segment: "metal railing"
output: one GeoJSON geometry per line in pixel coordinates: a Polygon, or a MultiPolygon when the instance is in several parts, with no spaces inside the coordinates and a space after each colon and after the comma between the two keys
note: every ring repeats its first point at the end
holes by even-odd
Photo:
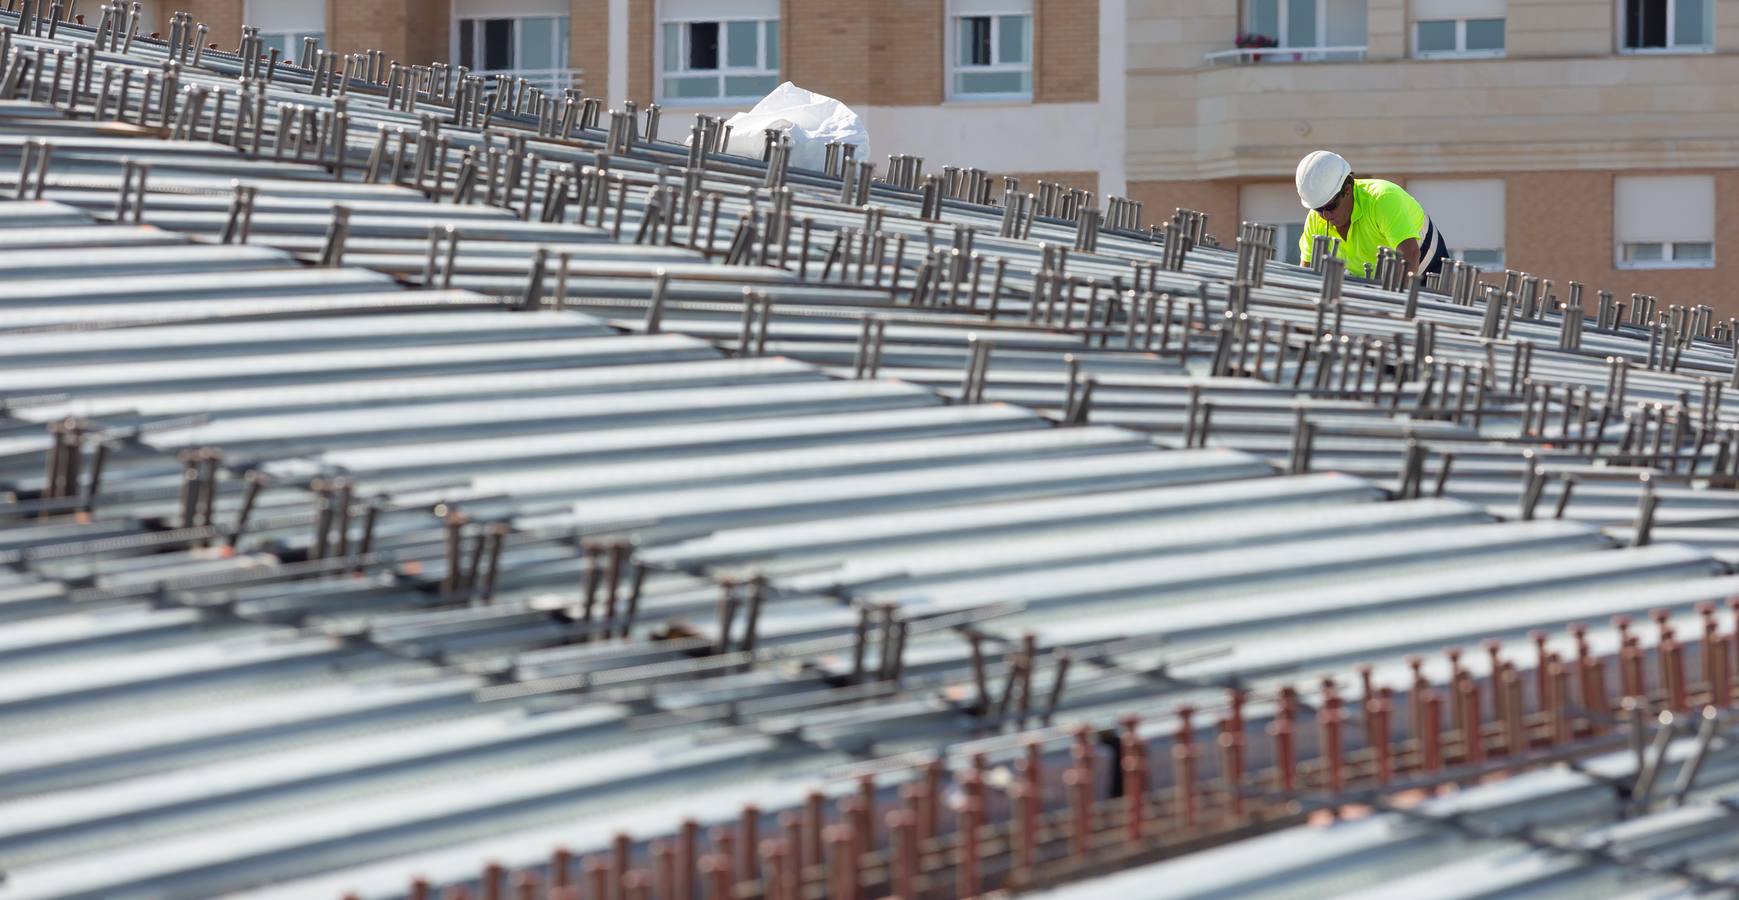
{"type": "Polygon", "coordinates": [[[523,78],[546,93],[559,92],[568,88],[580,88],[583,83],[583,69],[562,69],[506,69],[477,71],[471,74],[482,76],[492,81],[498,76],[506,76],[513,79],[523,78]]]}
{"type": "Polygon", "coordinates": [[[1239,64],[1258,62],[1301,62],[1358,61],[1366,58],[1368,47],[1362,46],[1349,46],[1308,47],[1262,47],[1234,48],[1206,54],[1203,61],[1208,65],[1239,64]]]}

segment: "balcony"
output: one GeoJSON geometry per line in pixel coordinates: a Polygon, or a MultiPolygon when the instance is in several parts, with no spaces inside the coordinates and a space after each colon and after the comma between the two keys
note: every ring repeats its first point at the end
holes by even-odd
{"type": "Polygon", "coordinates": [[[505,76],[510,79],[524,79],[547,94],[560,94],[566,89],[571,88],[578,89],[582,87],[583,69],[499,69],[477,71],[470,74],[484,77],[492,85],[498,76],[505,76]]]}
{"type": "Polygon", "coordinates": [[[1367,46],[1343,46],[1307,47],[1240,47],[1209,53],[1204,56],[1204,64],[1208,66],[1257,63],[1339,62],[1365,60],[1367,53],[1367,46]]]}

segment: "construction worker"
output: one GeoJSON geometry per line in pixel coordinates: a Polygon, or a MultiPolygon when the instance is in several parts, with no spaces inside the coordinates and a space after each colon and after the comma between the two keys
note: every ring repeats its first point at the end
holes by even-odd
{"type": "Polygon", "coordinates": [[[1358,178],[1347,161],[1332,151],[1316,150],[1304,157],[1296,169],[1295,183],[1302,204],[1309,212],[1299,244],[1303,265],[1311,265],[1314,236],[1325,235],[1340,240],[1338,255],[1351,275],[1365,278],[1367,264],[1374,272],[1381,247],[1393,248],[1402,258],[1406,271],[1419,273],[1419,277],[1439,271],[1448,258],[1445,241],[1420,204],[1400,186],[1386,180],[1358,178]]]}

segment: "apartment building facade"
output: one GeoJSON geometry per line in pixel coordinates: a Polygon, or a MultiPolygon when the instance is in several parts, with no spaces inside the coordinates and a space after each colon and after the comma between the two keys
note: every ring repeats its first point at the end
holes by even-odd
{"type": "Polygon", "coordinates": [[[1129,38],[1127,170],[1132,194],[1159,209],[1182,205],[1203,209],[1222,222],[1239,218],[1279,225],[1294,239],[1300,211],[1290,180],[1297,159],[1316,146],[1337,149],[1362,173],[1403,183],[1425,204],[1458,254],[1486,268],[1518,268],[1617,292],[1645,291],[1678,303],[1707,303],[1739,315],[1739,293],[1730,288],[1739,258],[1717,238],[1739,230],[1739,96],[1739,3],[1731,0],[1240,0],[1133,0],[1129,38]]]}
{"type": "Polygon", "coordinates": [[[922,156],[930,167],[966,165],[1141,199],[1153,219],[1179,205],[1205,210],[1222,236],[1240,219],[1280,225],[1281,252],[1292,257],[1303,216],[1290,187],[1293,166],[1311,148],[1336,148],[1363,174],[1402,182],[1426,204],[1458,256],[1489,269],[1518,268],[1625,294],[1637,290],[1739,314],[1739,301],[1725,288],[1739,261],[1716,237],[1739,227],[1739,91],[1739,0],[152,0],[192,11],[221,44],[251,23],[291,54],[308,34],[337,50],[379,47],[401,61],[455,61],[477,71],[509,71],[550,85],[580,84],[590,95],[662,105],[665,137],[683,137],[695,112],[736,112],[785,79],[846,101],[866,119],[878,160],[893,152],[922,156]]]}
{"type": "Polygon", "coordinates": [[[898,153],[922,156],[931,167],[958,163],[1019,176],[1030,186],[1040,178],[1096,191],[1120,192],[1122,58],[1098,52],[1102,46],[1121,47],[1122,3],[1107,18],[1095,0],[149,0],[146,22],[161,22],[165,9],[185,9],[211,27],[212,40],[231,47],[243,23],[260,27],[268,43],[294,56],[306,36],[319,37],[327,49],[383,48],[394,59],[418,62],[446,60],[483,72],[510,72],[553,87],[577,85],[617,107],[625,100],[661,104],[663,137],[685,138],[694,113],[727,114],[744,109],[786,79],[849,103],[867,122],[876,158],[898,153]]]}

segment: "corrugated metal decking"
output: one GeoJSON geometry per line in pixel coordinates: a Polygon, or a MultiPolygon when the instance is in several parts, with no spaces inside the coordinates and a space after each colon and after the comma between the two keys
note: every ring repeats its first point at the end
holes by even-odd
{"type": "Polygon", "coordinates": [[[1139,204],[894,157],[883,172],[832,147],[826,172],[719,153],[719,121],[699,117],[691,147],[643,139],[661,110],[606,110],[597,98],[317,49],[294,62],[196,49],[192,19],[176,15],[167,41],[129,35],[133,11],[25,5],[0,21],[0,648],[0,897],[425,896],[436,890],[557,897],[948,896],[1054,887],[1083,896],[1242,893],[1275,886],[1449,894],[1593,890],[1621,870],[1648,895],[1734,887],[1724,801],[1739,638],[1718,603],[1739,592],[1739,429],[1733,319],[1513,273],[1487,286],[1462,266],[1414,292],[1391,263],[1359,280],[1273,263],[1270,233],[1181,211],[1148,227],[1139,204]],[[1381,812],[1325,830],[1283,830],[1352,803],[1381,812]],[[1500,776],[1509,779],[1409,805],[1409,797],[1500,776]]]}

